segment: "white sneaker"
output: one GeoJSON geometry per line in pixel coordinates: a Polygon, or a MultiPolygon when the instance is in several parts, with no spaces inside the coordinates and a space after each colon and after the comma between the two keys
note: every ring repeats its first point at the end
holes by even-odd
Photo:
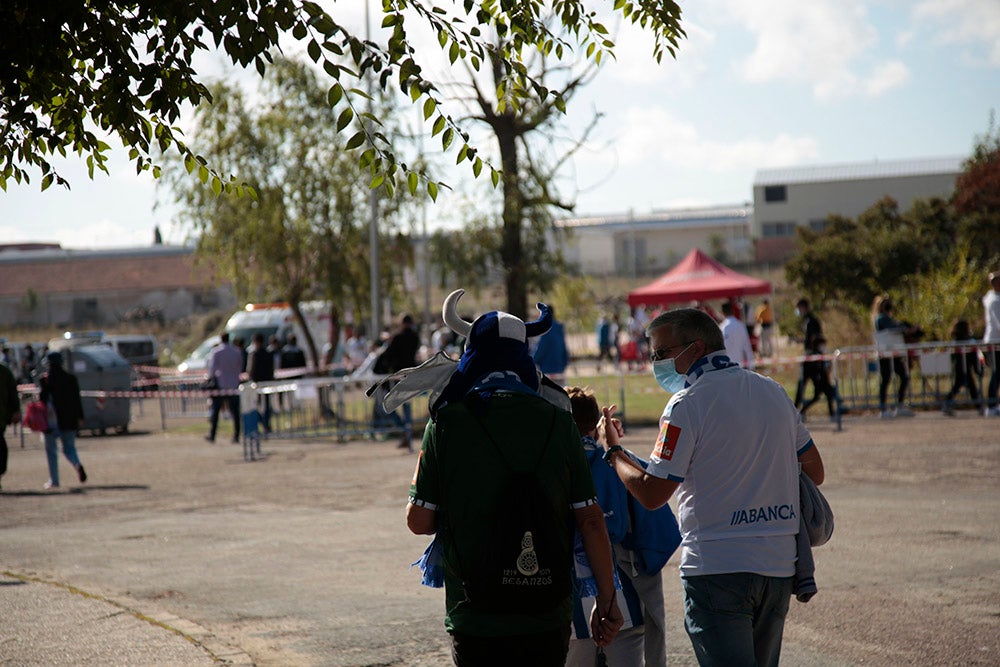
{"type": "Polygon", "coordinates": [[[879,412],[879,415],[880,419],[890,419],[894,418],[895,414],[893,412],[886,410],[879,412]]]}
{"type": "Polygon", "coordinates": [[[992,407],[984,409],[984,416],[1000,416],[1000,408],[996,407],[992,407]]]}
{"type": "Polygon", "coordinates": [[[915,417],[915,412],[905,406],[900,406],[895,409],[895,416],[900,417],[915,417]]]}

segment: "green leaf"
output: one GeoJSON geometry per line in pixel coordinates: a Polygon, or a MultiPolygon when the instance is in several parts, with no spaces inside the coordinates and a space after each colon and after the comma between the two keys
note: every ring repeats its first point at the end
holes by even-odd
{"type": "Polygon", "coordinates": [[[322,55],[321,49],[318,43],[314,40],[310,40],[307,47],[307,51],[310,58],[315,62],[319,62],[322,55]]]}
{"type": "Polygon", "coordinates": [[[345,146],[346,150],[352,150],[360,146],[364,143],[365,139],[365,134],[363,130],[357,132],[350,138],[345,146]]]}
{"type": "Polygon", "coordinates": [[[416,172],[410,172],[407,176],[407,181],[409,193],[415,197],[417,190],[419,186],[419,178],[416,172]]]}
{"type": "Polygon", "coordinates": [[[399,22],[399,17],[394,14],[387,14],[383,19],[381,25],[382,28],[387,28],[392,26],[399,22]]]}
{"type": "Polygon", "coordinates": [[[209,178],[210,173],[207,167],[200,165],[198,174],[199,178],[202,183],[207,183],[209,178]]]}
{"type": "Polygon", "coordinates": [[[491,170],[491,179],[494,189],[498,186],[500,176],[500,172],[492,167],[491,170]]]}
{"type": "Polygon", "coordinates": [[[438,193],[438,184],[432,181],[428,181],[427,187],[427,191],[432,200],[432,201],[436,201],[438,193]]]}
{"type": "Polygon", "coordinates": [[[423,112],[424,120],[429,119],[436,109],[436,103],[434,99],[430,97],[428,97],[423,106],[423,112]]]}
{"type": "Polygon", "coordinates": [[[473,164],[473,170],[474,176],[478,178],[481,173],[483,165],[482,159],[477,157],[473,164]]]}
{"type": "Polygon", "coordinates": [[[211,180],[211,187],[213,191],[217,196],[221,193],[223,186],[222,181],[217,177],[213,176],[211,180]]]}
{"type": "Polygon", "coordinates": [[[442,136],[442,149],[447,150],[453,140],[454,136],[454,132],[452,128],[447,128],[442,136]]]}
{"type": "Polygon", "coordinates": [[[436,135],[443,131],[446,125],[446,120],[444,116],[440,115],[435,121],[432,127],[432,136],[436,135]]]}
{"type": "Polygon", "coordinates": [[[41,191],[45,191],[52,183],[54,178],[53,174],[49,173],[44,176],[42,180],[41,187],[41,191]]]}
{"type": "Polygon", "coordinates": [[[341,113],[338,118],[336,128],[339,133],[341,131],[348,126],[353,118],[353,111],[350,107],[346,107],[341,113]]]}
{"type": "Polygon", "coordinates": [[[335,83],[328,91],[327,98],[328,104],[332,107],[339,103],[343,96],[343,88],[340,83],[335,83]]]}
{"type": "Polygon", "coordinates": [[[371,181],[369,185],[369,189],[374,189],[381,185],[385,180],[385,173],[379,173],[374,176],[371,181]]]}

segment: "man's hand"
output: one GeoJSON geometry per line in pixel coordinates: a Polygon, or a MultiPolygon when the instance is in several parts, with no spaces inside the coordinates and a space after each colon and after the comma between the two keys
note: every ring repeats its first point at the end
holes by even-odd
{"type": "Polygon", "coordinates": [[[591,616],[591,632],[593,640],[598,647],[606,647],[613,641],[623,624],[624,620],[616,601],[616,596],[612,595],[609,602],[604,602],[599,597],[591,616]]]}
{"type": "Polygon", "coordinates": [[[620,420],[613,417],[617,407],[614,403],[611,405],[602,409],[603,415],[597,424],[598,440],[605,449],[619,444],[624,435],[624,431],[620,420]]]}

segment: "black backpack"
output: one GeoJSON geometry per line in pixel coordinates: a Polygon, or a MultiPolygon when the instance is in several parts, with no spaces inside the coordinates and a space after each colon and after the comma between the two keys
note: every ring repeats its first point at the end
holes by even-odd
{"type": "MultiPolygon", "coordinates": [[[[537,472],[548,450],[556,419],[555,407],[544,445],[533,470],[518,473],[510,467],[501,448],[481,421],[477,419],[487,439],[496,450],[503,463],[505,478],[501,497],[508,499],[499,505],[494,516],[485,518],[493,528],[482,544],[478,556],[466,554],[465,558],[458,557],[457,567],[469,604],[475,609],[486,612],[514,612],[529,613],[548,610],[565,601],[572,594],[572,547],[565,518],[558,515],[546,487],[537,472]]],[[[469,410],[475,415],[476,407],[469,410]]]]}

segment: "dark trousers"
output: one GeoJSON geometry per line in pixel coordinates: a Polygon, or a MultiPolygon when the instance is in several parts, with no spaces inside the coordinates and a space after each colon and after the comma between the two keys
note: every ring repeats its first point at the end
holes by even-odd
{"type": "Polygon", "coordinates": [[[979,405],[979,389],[976,380],[976,373],[967,367],[965,359],[954,360],[953,377],[953,385],[945,398],[945,402],[950,404],[954,398],[963,388],[967,388],[969,393],[970,398],[974,404],[979,405]]]}
{"type": "Polygon", "coordinates": [[[210,423],[210,429],[209,438],[213,440],[216,435],[220,411],[223,404],[226,404],[233,420],[234,428],[234,441],[238,441],[240,437],[241,424],[240,405],[239,395],[234,395],[230,396],[211,396],[210,423]]]}
{"type": "Polygon", "coordinates": [[[834,405],[836,401],[836,393],[830,381],[825,366],[825,362],[819,361],[814,362],[806,362],[805,366],[811,364],[808,369],[804,371],[806,376],[803,382],[803,398],[804,400],[805,382],[810,381],[813,383],[813,395],[811,399],[802,401],[801,413],[805,414],[809,407],[818,400],[821,394],[826,396],[828,407],[828,412],[831,417],[836,414],[834,405]]]}
{"type": "Polygon", "coordinates": [[[5,432],[6,426],[0,426],[0,476],[6,473],[8,461],[8,447],[5,438],[5,432]]]}
{"type": "Polygon", "coordinates": [[[507,667],[511,665],[530,665],[534,667],[564,667],[569,645],[570,623],[564,628],[541,633],[495,637],[482,637],[452,633],[452,656],[456,667],[507,667]]]}
{"type": "Polygon", "coordinates": [[[990,381],[986,392],[989,407],[994,408],[998,406],[998,393],[1000,393],[1000,349],[995,349],[992,351],[985,352],[988,360],[992,354],[991,373],[990,381]]]}
{"type": "Polygon", "coordinates": [[[893,372],[899,378],[899,384],[897,392],[897,403],[902,404],[904,402],[909,383],[908,357],[879,358],[879,366],[881,379],[879,393],[879,400],[880,410],[885,410],[887,401],[888,388],[891,383],[893,372]]]}

